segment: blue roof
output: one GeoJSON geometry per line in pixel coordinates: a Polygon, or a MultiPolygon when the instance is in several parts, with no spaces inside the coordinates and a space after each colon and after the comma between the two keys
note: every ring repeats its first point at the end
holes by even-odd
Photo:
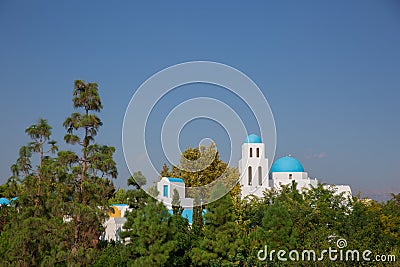
{"type": "Polygon", "coordinates": [[[274,162],[274,163],[271,168],[270,172],[304,172],[304,169],[301,163],[296,159],[290,156],[286,156],[281,158],[280,158],[274,162]]]}
{"type": "Polygon", "coordinates": [[[7,198],[0,198],[0,205],[9,205],[10,202],[9,201],[7,198]]]}
{"type": "Polygon", "coordinates": [[[167,179],[171,182],[177,182],[184,183],[184,180],[180,178],[172,178],[168,177],[167,179]]]}
{"type": "Polygon", "coordinates": [[[262,143],[262,141],[260,137],[254,134],[249,134],[251,135],[248,135],[244,141],[244,143],[262,143]]]}
{"type": "Polygon", "coordinates": [[[112,204],[109,206],[128,206],[128,204],[112,204]]]}

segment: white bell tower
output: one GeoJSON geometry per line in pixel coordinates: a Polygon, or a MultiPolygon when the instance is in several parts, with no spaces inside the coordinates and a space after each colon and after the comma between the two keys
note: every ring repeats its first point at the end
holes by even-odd
{"type": "Polygon", "coordinates": [[[242,145],[242,157],[239,163],[240,180],[241,190],[241,197],[243,198],[249,195],[254,195],[258,197],[263,197],[263,193],[266,189],[270,189],[268,175],[269,170],[268,167],[268,160],[265,156],[265,146],[260,137],[254,134],[247,136],[247,137],[242,145]]]}

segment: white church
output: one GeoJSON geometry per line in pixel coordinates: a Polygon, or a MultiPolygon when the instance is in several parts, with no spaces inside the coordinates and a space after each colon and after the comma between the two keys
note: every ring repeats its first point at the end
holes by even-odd
{"type": "MultiPolygon", "coordinates": [[[[315,178],[310,178],[300,162],[290,155],[277,159],[272,165],[270,170],[268,169],[269,163],[269,159],[265,157],[265,146],[260,137],[254,134],[249,134],[242,145],[242,155],[238,167],[240,175],[239,182],[241,186],[241,198],[252,196],[262,198],[265,190],[275,190],[279,191],[284,185],[291,185],[294,181],[297,185],[297,188],[300,192],[317,186],[319,181],[315,178]]],[[[190,224],[192,223],[193,209],[187,207],[193,207],[193,198],[187,198],[185,195],[185,185],[184,180],[180,178],[163,177],[157,184],[157,189],[159,193],[158,198],[168,209],[172,214],[172,200],[174,189],[178,190],[181,206],[185,207],[182,214],[183,217],[187,218],[190,224]]],[[[119,240],[118,232],[122,231],[123,224],[126,220],[123,215],[128,208],[127,204],[117,204],[113,207],[116,211],[115,214],[110,216],[109,220],[105,223],[106,230],[102,240],[119,240]]],[[[352,193],[349,185],[325,185],[326,188],[330,187],[335,190],[335,194],[342,194],[346,198],[351,197],[352,193]]]]}
{"type": "MultiPolygon", "coordinates": [[[[290,155],[278,159],[272,164],[270,171],[268,169],[269,158],[265,158],[265,146],[260,137],[254,134],[247,136],[247,137],[242,145],[242,157],[239,162],[241,193],[242,198],[251,195],[258,197],[263,197],[263,191],[273,189],[279,191],[283,185],[289,185],[295,182],[299,191],[305,190],[318,186],[318,180],[315,178],[310,178],[300,162],[290,155]]],[[[331,186],[327,185],[324,187],[330,187],[335,190],[336,195],[337,194],[343,193],[344,197],[350,197],[352,194],[350,186],[346,185],[335,185],[331,186]]]]}

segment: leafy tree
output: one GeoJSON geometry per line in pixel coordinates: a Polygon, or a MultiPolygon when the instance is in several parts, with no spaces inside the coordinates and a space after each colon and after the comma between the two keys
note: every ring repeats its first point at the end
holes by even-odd
{"type": "Polygon", "coordinates": [[[295,222],[298,235],[299,241],[304,249],[312,247],[316,250],[320,251],[330,246],[333,238],[338,238],[343,235],[343,232],[347,226],[345,222],[348,214],[350,210],[345,199],[340,194],[336,194],[334,188],[324,188],[324,184],[319,184],[318,186],[303,193],[304,200],[302,201],[295,198],[290,201],[291,205],[296,205],[293,203],[300,203],[295,208],[289,211],[293,214],[293,222],[295,222]]]}
{"type": "MultiPolygon", "coordinates": [[[[211,143],[208,147],[202,146],[199,148],[188,148],[182,153],[179,166],[173,166],[170,172],[167,165],[165,163],[161,172],[161,176],[174,177],[178,177],[183,179],[187,188],[186,196],[193,197],[195,195],[190,188],[207,185],[221,177],[221,180],[227,188],[232,188],[231,193],[236,196],[239,192],[241,188],[237,185],[239,174],[236,168],[230,168],[227,163],[226,163],[221,160],[215,144],[211,143]]],[[[211,192],[204,191],[200,192],[201,199],[209,199],[211,192]]]]}
{"type": "Polygon", "coordinates": [[[109,199],[108,202],[111,206],[111,204],[116,204],[127,203],[127,193],[124,188],[120,188],[115,192],[114,196],[109,199]]]}
{"type": "Polygon", "coordinates": [[[41,195],[41,175],[42,177],[41,171],[43,159],[45,154],[49,152],[55,153],[58,149],[55,141],[50,141],[51,131],[52,127],[49,125],[45,119],[39,119],[38,123],[30,126],[24,131],[29,135],[33,141],[29,145],[29,149],[35,152],[39,153],[39,164],[37,174],[37,198],[35,204],[36,210],[39,204],[39,200],[41,195]],[[48,151],[44,151],[44,144],[48,141],[51,146],[48,151]]]}
{"type": "MultiPolygon", "coordinates": [[[[226,195],[214,202],[207,205],[207,213],[205,214],[204,237],[192,250],[191,254],[192,262],[198,266],[224,266],[228,265],[239,264],[237,257],[238,257],[238,249],[240,245],[240,241],[237,227],[235,222],[235,218],[232,201],[230,194],[226,194],[226,195]]],[[[210,196],[213,197],[220,195],[224,190],[223,186],[219,184],[210,196]]]]}
{"type": "Polygon", "coordinates": [[[11,206],[1,210],[2,215],[7,211],[6,222],[3,226],[0,238],[0,257],[3,265],[35,266],[68,265],[87,265],[91,263],[96,253],[99,237],[103,230],[102,226],[108,209],[108,200],[114,192],[114,188],[109,178],[115,178],[117,174],[116,165],[112,158],[115,151],[113,147],[101,146],[93,142],[101,123],[100,119],[93,113],[102,109],[96,83],[87,84],[82,81],[75,81],[75,88],[73,96],[74,108],[83,108],[83,113],[75,112],[63,123],[67,129],[66,142],[81,147],[80,153],[69,151],[59,151],[56,157],[51,155],[57,151],[56,143],[51,140],[51,128],[44,119],[26,129],[26,133],[31,137],[32,142],[20,149],[17,161],[11,168],[13,175],[8,181],[5,194],[9,197],[18,196],[11,206]]]}
{"type": "Polygon", "coordinates": [[[43,175],[44,161],[49,160],[48,155],[49,153],[54,154],[58,149],[56,142],[52,140],[50,141],[52,127],[48,125],[47,120],[40,118],[37,123],[30,126],[25,130],[26,134],[33,140],[26,146],[21,147],[17,161],[11,168],[13,175],[12,179],[19,181],[26,179],[30,180],[33,184],[32,185],[35,189],[31,188],[28,190],[33,190],[31,193],[35,192],[36,194],[32,200],[35,202],[35,215],[37,215],[39,204],[41,200],[41,188],[43,181],[43,175]],[[38,166],[33,166],[32,161],[33,153],[37,153],[38,166]],[[48,148],[47,150],[46,144],[48,144],[48,148]]]}
{"type": "Polygon", "coordinates": [[[6,196],[11,197],[19,196],[17,200],[13,201],[11,206],[1,208],[2,219],[4,219],[0,239],[0,251],[1,265],[8,265],[33,266],[38,265],[50,258],[60,262],[66,261],[68,257],[68,243],[70,232],[67,226],[63,221],[63,193],[64,185],[57,180],[54,172],[56,159],[49,156],[57,150],[54,141],[49,141],[51,136],[51,128],[44,119],[40,119],[37,124],[31,125],[26,131],[33,141],[20,149],[19,157],[16,162],[11,168],[13,175],[4,187],[6,196]],[[38,162],[38,166],[34,166],[33,162],[38,162]]]}
{"type": "Polygon", "coordinates": [[[19,215],[15,215],[12,222],[7,224],[1,236],[0,249],[1,247],[1,266],[37,266],[41,264],[46,266],[53,265],[57,262],[68,262],[69,254],[68,240],[70,233],[63,222],[62,218],[27,217],[19,215]]]}
{"type": "Polygon", "coordinates": [[[293,226],[293,223],[290,217],[289,213],[286,208],[283,204],[279,202],[275,202],[266,209],[264,216],[262,220],[262,227],[258,228],[258,235],[264,244],[268,244],[271,249],[283,249],[287,251],[294,248],[296,243],[296,232],[293,226]]]}
{"type": "Polygon", "coordinates": [[[146,193],[141,187],[146,184],[146,179],[143,174],[139,171],[135,172],[132,176],[128,178],[128,186],[132,186],[135,188],[132,190],[128,190],[126,194],[128,203],[130,207],[130,208],[135,210],[140,208],[144,206],[147,198],[147,194],[146,193]]]}
{"type": "Polygon", "coordinates": [[[108,207],[107,200],[114,194],[114,188],[111,182],[108,178],[116,178],[117,174],[116,164],[112,158],[115,151],[114,147],[102,146],[94,143],[94,139],[102,123],[95,112],[100,112],[102,108],[102,104],[98,91],[98,87],[97,83],[86,83],[81,80],[76,80],[74,84],[73,101],[73,107],[76,109],[82,109],[84,112],[75,112],[62,123],[68,132],[64,138],[67,143],[81,148],[81,154],[76,154],[70,151],[62,153],[58,155],[61,161],[69,163],[69,167],[66,172],[65,176],[69,178],[69,182],[71,186],[71,202],[69,208],[69,214],[72,220],[71,224],[74,229],[74,241],[72,245],[72,251],[75,255],[84,254],[89,249],[95,247],[102,232],[102,222],[104,221],[108,207]]]}
{"type": "Polygon", "coordinates": [[[127,213],[126,217],[127,221],[124,225],[125,231],[121,233],[121,236],[126,239],[128,243],[123,253],[129,258],[128,265],[135,266],[166,266],[171,265],[170,263],[176,250],[177,242],[174,238],[175,234],[175,228],[172,221],[172,218],[163,204],[148,196],[145,201],[145,203],[142,207],[127,213]]]}
{"type": "Polygon", "coordinates": [[[381,216],[381,220],[384,226],[384,235],[385,235],[384,239],[387,240],[387,246],[392,248],[390,250],[391,254],[395,255],[396,259],[400,258],[400,203],[400,193],[396,194],[391,193],[391,199],[385,203],[382,208],[383,214],[381,216]]]}
{"type": "Polygon", "coordinates": [[[201,202],[201,200],[198,194],[196,194],[194,198],[193,206],[192,229],[192,233],[193,233],[195,237],[200,237],[202,234],[203,227],[204,225],[203,210],[203,206],[201,202]]]}
{"type": "Polygon", "coordinates": [[[172,207],[173,211],[172,222],[174,229],[174,233],[175,233],[173,238],[177,241],[176,247],[176,251],[174,252],[174,256],[171,262],[173,266],[190,266],[190,257],[188,252],[190,251],[193,237],[190,232],[188,219],[181,217],[184,210],[180,204],[179,193],[176,188],[174,191],[172,201],[172,207]]]}
{"type": "Polygon", "coordinates": [[[163,167],[160,173],[160,177],[168,177],[170,175],[169,168],[165,162],[163,165],[163,167]]]}
{"type": "Polygon", "coordinates": [[[126,249],[126,245],[118,242],[110,242],[100,251],[100,255],[98,255],[92,265],[92,266],[97,267],[110,266],[114,266],[119,267],[128,266],[128,262],[130,261],[129,257],[129,253],[126,249]]]}
{"type": "Polygon", "coordinates": [[[381,252],[386,253],[393,247],[387,247],[388,243],[381,241],[384,240],[388,240],[385,234],[385,226],[382,220],[383,213],[381,204],[380,204],[375,201],[356,201],[353,206],[352,212],[350,214],[348,220],[348,232],[345,239],[348,240],[349,248],[363,250],[368,249],[377,253],[381,252]]]}
{"type": "Polygon", "coordinates": [[[137,171],[139,172],[135,172],[132,176],[128,178],[128,185],[133,186],[137,189],[139,189],[145,185],[146,184],[146,180],[145,176],[140,172],[142,171],[137,171]]]}

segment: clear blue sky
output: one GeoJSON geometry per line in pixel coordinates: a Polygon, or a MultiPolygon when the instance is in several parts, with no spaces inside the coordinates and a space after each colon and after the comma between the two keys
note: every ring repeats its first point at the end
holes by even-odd
{"type": "MultiPolygon", "coordinates": [[[[124,186],[129,175],[122,153],[121,130],[124,112],[136,88],[150,76],[168,66],[192,60],[209,60],[228,64],[244,72],[258,84],[268,100],[274,115],[277,128],[277,157],[290,153],[301,161],[311,177],[317,177],[328,183],[350,184],[355,192],[360,191],[372,196],[400,191],[400,176],[398,170],[400,143],[399,101],[400,95],[400,3],[396,1],[262,1],[249,3],[229,1],[203,1],[190,4],[186,1],[133,3],[133,1],[0,1],[0,86],[2,93],[0,100],[0,115],[2,147],[0,151],[0,178],[2,183],[11,175],[9,168],[17,157],[19,147],[29,141],[23,130],[40,117],[46,117],[54,129],[54,138],[62,143],[64,131],[62,121],[72,112],[71,97],[74,79],[99,82],[104,108],[101,117],[104,124],[97,141],[117,147],[116,159],[120,175],[116,182],[117,186],[124,186]]],[[[186,144],[197,145],[196,140],[186,140],[186,144]]]]}

